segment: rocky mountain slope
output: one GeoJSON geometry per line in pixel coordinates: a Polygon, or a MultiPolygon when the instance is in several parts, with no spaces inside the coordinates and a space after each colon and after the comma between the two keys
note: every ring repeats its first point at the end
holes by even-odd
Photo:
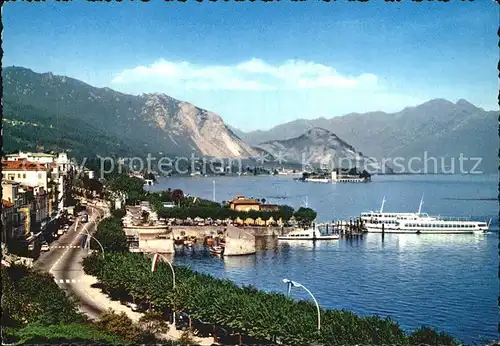
{"type": "MultiPolygon", "coordinates": [[[[444,170],[439,167],[437,171],[449,171],[454,164],[456,172],[459,165],[458,159],[461,155],[467,158],[482,158],[479,170],[486,172],[496,172],[498,164],[498,112],[484,110],[462,99],[455,103],[442,99],[435,99],[415,107],[409,107],[397,113],[371,112],[362,114],[354,113],[329,119],[322,118],[310,120],[300,119],[280,125],[268,131],[256,131],[248,133],[237,132],[242,139],[253,145],[272,140],[281,140],[300,136],[305,130],[316,127],[321,127],[333,132],[368,156],[377,158],[380,162],[382,158],[391,159],[402,157],[406,163],[413,157],[419,158],[423,161],[414,160],[412,170],[422,170],[425,157],[436,157],[438,161],[437,166],[448,167],[444,170]]],[[[465,170],[472,169],[474,159],[470,159],[465,170]]],[[[409,171],[407,166],[403,171],[409,171]]]]}
{"type": "MultiPolygon", "coordinates": [[[[94,128],[98,128],[103,135],[117,138],[138,152],[148,152],[154,155],[159,153],[164,154],[186,155],[193,154],[219,158],[250,157],[256,153],[231,131],[218,115],[185,102],[180,101],[163,94],[145,94],[138,96],[128,95],[106,88],[96,88],[75,79],[46,73],[40,74],[24,68],[16,67],[3,68],[4,101],[10,104],[30,107],[49,113],[69,125],[83,122],[94,128]]],[[[89,141],[90,145],[100,145],[99,142],[89,141]]]]}
{"type": "MultiPolygon", "coordinates": [[[[315,127],[297,137],[283,140],[267,141],[254,147],[263,154],[267,154],[274,159],[289,163],[300,163],[305,169],[309,164],[311,167],[320,166],[324,168],[351,168],[356,167],[361,170],[365,169],[373,173],[381,171],[381,165],[375,160],[367,157],[333,133],[323,128],[315,127]]],[[[389,173],[392,171],[385,171],[389,173]]]]}

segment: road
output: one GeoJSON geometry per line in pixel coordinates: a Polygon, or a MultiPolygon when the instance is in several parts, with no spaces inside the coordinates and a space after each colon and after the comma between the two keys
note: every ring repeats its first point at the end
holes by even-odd
{"type": "MultiPolygon", "coordinates": [[[[111,300],[106,294],[102,293],[100,288],[96,287],[97,279],[84,273],[82,265],[82,260],[88,255],[88,251],[81,248],[81,244],[83,236],[79,233],[85,233],[88,231],[92,234],[99,220],[109,215],[108,209],[94,207],[89,205],[87,210],[89,214],[89,222],[84,224],[80,222],[73,224],[67,233],[51,244],[51,251],[43,253],[35,263],[34,267],[53,274],[58,285],[77,300],[81,311],[87,315],[90,319],[97,320],[106,309],[111,308],[118,313],[123,312],[135,322],[139,320],[142,314],[133,310],[117,301],[111,300]],[[78,230],[75,229],[78,224],[78,230]]],[[[181,336],[182,332],[171,325],[168,333],[157,335],[162,338],[173,339],[178,340],[181,336]]],[[[202,345],[213,344],[213,337],[193,337],[195,342],[202,345]]]]}
{"type": "Polygon", "coordinates": [[[84,236],[80,233],[93,233],[96,227],[97,222],[105,215],[106,211],[102,209],[89,206],[87,209],[89,216],[89,220],[87,223],[75,222],[66,233],[50,245],[50,251],[41,254],[39,258],[34,264],[35,268],[51,273],[54,277],[57,284],[71,295],[78,299],[82,312],[86,313],[91,319],[97,319],[100,314],[103,310],[94,303],[92,297],[82,289],[83,284],[82,279],[84,275],[82,264],[82,259],[88,255],[88,250],[80,248],[84,236]]]}

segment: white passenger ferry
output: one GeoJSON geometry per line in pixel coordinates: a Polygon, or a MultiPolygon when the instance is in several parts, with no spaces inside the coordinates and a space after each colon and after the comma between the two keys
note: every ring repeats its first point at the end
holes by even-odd
{"type": "Polygon", "coordinates": [[[382,233],[382,225],[385,233],[407,233],[418,234],[423,233],[446,234],[473,233],[487,233],[491,222],[491,218],[489,223],[476,221],[465,218],[444,219],[444,218],[430,216],[425,213],[421,213],[421,209],[423,202],[423,197],[417,213],[386,213],[382,212],[385,199],[384,198],[380,212],[370,212],[361,214],[361,219],[365,222],[365,226],[368,232],[373,233],[382,233]]]}
{"type": "Polygon", "coordinates": [[[317,227],[306,229],[299,229],[292,231],[285,235],[278,236],[278,240],[337,240],[341,237],[337,234],[333,234],[323,235],[317,227]]]}
{"type": "Polygon", "coordinates": [[[447,234],[476,233],[484,233],[488,232],[491,219],[488,223],[484,222],[473,221],[466,219],[465,220],[461,219],[436,219],[432,220],[426,219],[417,219],[415,220],[407,220],[401,221],[397,224],[396,229],[393,233],[414,233],[418,234],[422,233],[447,234]]]}
{"type": "Polygon", "coordinates": [[[384,227],[384,231],[397,230],[399,222],[406,220],[426,219],[433,220],[438,218],[432,217],[425,213],[421,213],[421,209],[423,204],[423,196],[422,198],[417,212],[383,212],[384,205],[386,200],[384,196],[381,207],[379,211],[374,211],[364,212],[360,214],[360,218],[364,223],[364,225],[368,232],[382,232],[382,224],[384,227]]]}

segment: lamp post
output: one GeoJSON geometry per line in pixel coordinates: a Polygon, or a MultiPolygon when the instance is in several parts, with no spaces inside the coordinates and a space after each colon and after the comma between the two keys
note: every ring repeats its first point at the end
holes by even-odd
{"type": "MultiPolygon", "coordinates": [[[[105,252],[103,247],[99,240],[97,239],[89,233],[88,227],[88,223],[87,225],[84,225],[83,230],[87,231],[85,233],[81,232],[78,233],[81,235],[85,235],[96,241],[100,247],[102,251],[103,259],[105,259],[105,252]]],[[[95,218],[93,221],[91,218],[90,222],[94,221],[95,229],[96,231],[97,229],[97,224],[95,218]]],[[[78,218],[75,227],[75,231],[77,231],[78,222],[78,218]]],[[[90,249],[90,239],[88,243],[88,249],[90,249]]],[[[87,244],[85,244],[86,245],[87,247],[87,244]]]]}
{"type": "MultiPolygon", "coordinates": [[[[173,280],[173,288],[175,291],[175,283],[176,285],[175,276],[175,272],[173,267],[170,261],[163,255],[159,253],[155,253],[153,260],[151,271],[154,272],[156,269],[156,264],[158,260],[159,257],[161,257],[169,266],[172,272],[173,280]]],[[[175,310],[173,313],[173,323],[175,327],[175,310]]]]}
{"type": "MultiPolygon", "coordinates": [[[[86,233],[81,232],[78,234],[87,236],[93,239],[97,242],[100,247],[102,251],[102,254],[104,260],[105,258],[105,253],[104,249],[102,245],[95,237],[91,235],[88,232],[86,233]]],[[[90,239],[88,242],[88,247],[90,250],[90,239]]],[[[87,244],[84,245],[87,247],[87,244]]]]}
{"type": "Polygon", "coordinates": [[[282,279],[282,282],[288,285],[288,295],[290,295],[291,287],[299,287],[304,289],[312,298],[316,306],[317,310],[317,316],[318,318],[317,325],[318,333],[320,330],[320,325],[321,327],[320,320],[320,308],[318,303],[316,299],[312,293],[306,287],[299,283],[288,279],[282,279]]]}

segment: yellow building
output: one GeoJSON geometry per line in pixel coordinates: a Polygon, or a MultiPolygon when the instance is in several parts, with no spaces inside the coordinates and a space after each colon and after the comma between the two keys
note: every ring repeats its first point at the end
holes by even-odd
{"type": "Polygon", "coordinates": [[[253,199],[248,199],[246,198],[242,195],[237,195],[233,200],[229,202],[229,205],[231,209],[238,211],[259,211],[260,209],[261,202],[259,200],[253,199]]]}

